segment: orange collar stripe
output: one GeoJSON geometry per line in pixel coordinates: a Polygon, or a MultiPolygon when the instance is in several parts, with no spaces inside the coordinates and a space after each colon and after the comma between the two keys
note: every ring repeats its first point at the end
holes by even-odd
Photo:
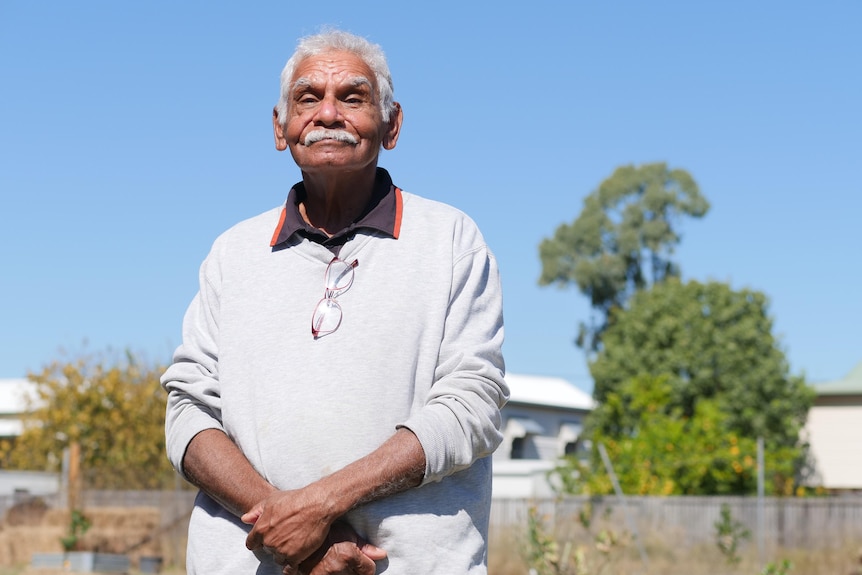
{"type": "Polygon", "coordinates": [[[281,211],[280,218],[273,235],[271,241],[270,246],[273,247],[276,245],[282,228],[284,224],[286,215],[286,206],[281,211]]]}
{"type": "Polygon", "coordinates": [[[395,187],[396,209],[395,220],[393,230],[393,237],[397,240],[400,234],[400,229],[402,220],[403,210],[403,201],[401,192],[401,188],[395,187]]]}

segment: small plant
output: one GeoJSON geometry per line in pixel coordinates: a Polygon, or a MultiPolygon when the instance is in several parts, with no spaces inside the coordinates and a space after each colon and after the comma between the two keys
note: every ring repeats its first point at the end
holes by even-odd
{"type": "Polygon", "coordinates": [[[560,559],[558,551],[558,545],[555,539],[545,531],[542,518],[535,507],[531,506],[528,511],[527,556],[527,560],[531,573],[538,575],[556,575],[560,573],[560,559]]]}
{"type": "Polygon", "coordinates": [[[788,575],[791,570],[793,566],[791,562],[785,559],[780,564],[770,563],[761,571],[760,575],[788,575]]]}
{"type": "Polygon", "coordinates": [[[720,512],[720,518],[714,525],[716,530],[717,544],[719,549],[725,557],[728,564],[733,566],[738,564],[741,560],[738,550],[740,543],[750,538],[750,531],[740,522],[733,518],[728,504],[722,504],[720,512]]]}
{"type": "Polygon", "coordinates": [[[68,534],[64,537],[61,537],[60,541],[65,551],[68,552],[76,550],[80,539],[91,527],[90,521],[86,518],[80,510],[72,509],[68,534]]]}
{"type": "Polygon", "coordinates": [[[526,553],[531,575],[601,575],[610,564],[615,550],[624,546],[624,542],[620,536],[611,530],[605,529],[594,535],[587,529],[592,520],[592,505],[589,505],[578,514],[578,519],[592,541],[589,545],[574,545],[572,541],[566,541],[560,551],[560,544],[552,535],[547,532],[542,518],[534,506],[529,509],[526,553]]]}
{"type": "Polygon", "coordinates": [[[593,506],[591,502],[587,502],[578,512],[578,519],[580,523],[584,528],[584,529],[589,530],[592,522],[593,506]]]}

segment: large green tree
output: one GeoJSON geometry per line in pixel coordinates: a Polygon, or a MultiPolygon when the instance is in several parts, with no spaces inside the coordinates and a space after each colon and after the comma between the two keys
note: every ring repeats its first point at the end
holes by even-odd
{"type": "MultiPolygon", "coordinates": [[[[770,448],[796,448],[814,393],[801,377],[791,376],[785,356],[772,332],[773,327],[765,294],[747,289],[735,290],[723,283],[691,281],[687,283],[672,278],[634,295],[625,309],[614,310],[613,319],[603,338],[603,347],[589,365],[594,381],[594,397],[602,404],[614,393],[618,394],[627,381],[640,376],[665,377],[670,389],[665,409],[678,409],[681,416],[692,417],[702,401],[712,401],[726,418],[723,424],[728,431],[747,438],[763,437],[770,448]]],[[[606,434],[621,433],[614,418],[604,418],[600,409],[593,421],[595,428],[606,434]]]]}
{"type": "Polygon", "coordinates": [[[80,447],[82,471],[87,488],[157,488],[174,485],[175,475],[166,458],[164,432],[166,397],[158,382],[162,367],[140,364],[130,353],[124,359],[112,361],[97,357],[83,357],[67,362],[55,361],[41,371],[28,377],[35,385],[35,394],[30,400],[30,410],[25,416],[23,434],[13,442],[0,445],[0,460],[5,468],[56,471],[60,469],[64,449],[76,442],[80,447]]]}
{"type": "Polygon", "coordinates": [[[581,322],[577,345],[591,351],[598,349],[612,309],[623,306],[633,293],[667,278],[679,276],[679,266],[672,258],[675,248],[680,242],[679,222],[684,216],[701,218],[708,211],[709,203],[701,194],[695,181],[686,170],[669,168],[665,163],[652,163],[639,166],[628,165],[617,168],[597,189],[585,198],[582,213],[570,224],[560,225],[552,236],[543,240],[539,247],[542,269],[539,285],[575,286],[588,297],[596,314],[589,324],[581,322]]]}

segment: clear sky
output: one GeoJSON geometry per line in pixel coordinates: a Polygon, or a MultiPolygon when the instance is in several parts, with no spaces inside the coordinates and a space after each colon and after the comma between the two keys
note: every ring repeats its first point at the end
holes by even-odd
{"type": "Polygon", "coordinates": [[[582,2],[331,2],[78,1],[3,0],[0,11],[0,377],[22,377],[52,361],[91,352],[131,350],[149,360],[166,362],[179,341],[182,313],[197,289],[197,270],[213,239],[231,224],[280,204],[299,174],[289,155],[274,150],[270,119],[281,68],[300,37],[331,24],[368,37],[386,50],[406,120],[397,148],[380,158],[400,188],[455,205],[475,218],[500,262],[504,282],[507,368],[511,372],[565,377],[588,392],[592,386],[584,356],[573,344],[577,323],[590,313],[584,296],[573,289],[538,288],[540,240],[579,214],[583,199],[620,165],[662,161],[690,172],[713,207],[704,219],[684,221],[678,257],[685,279],[716,280],[764,292],[792,372],[815,382],[840,378],[862,359],[862,169],[862,3],[858,0],[731,2],[656,1],[582,2]]]}

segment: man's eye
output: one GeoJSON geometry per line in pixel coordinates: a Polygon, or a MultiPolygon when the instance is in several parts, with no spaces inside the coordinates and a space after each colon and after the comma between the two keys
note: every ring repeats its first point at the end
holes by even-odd
{"type": "Polygon", "coordinates": [[[318,99],[314,95],[309,93],[303,94],[297,94],[294,99],[297,104],[301,104],[306,105],[315,103],[318,99]]]}

